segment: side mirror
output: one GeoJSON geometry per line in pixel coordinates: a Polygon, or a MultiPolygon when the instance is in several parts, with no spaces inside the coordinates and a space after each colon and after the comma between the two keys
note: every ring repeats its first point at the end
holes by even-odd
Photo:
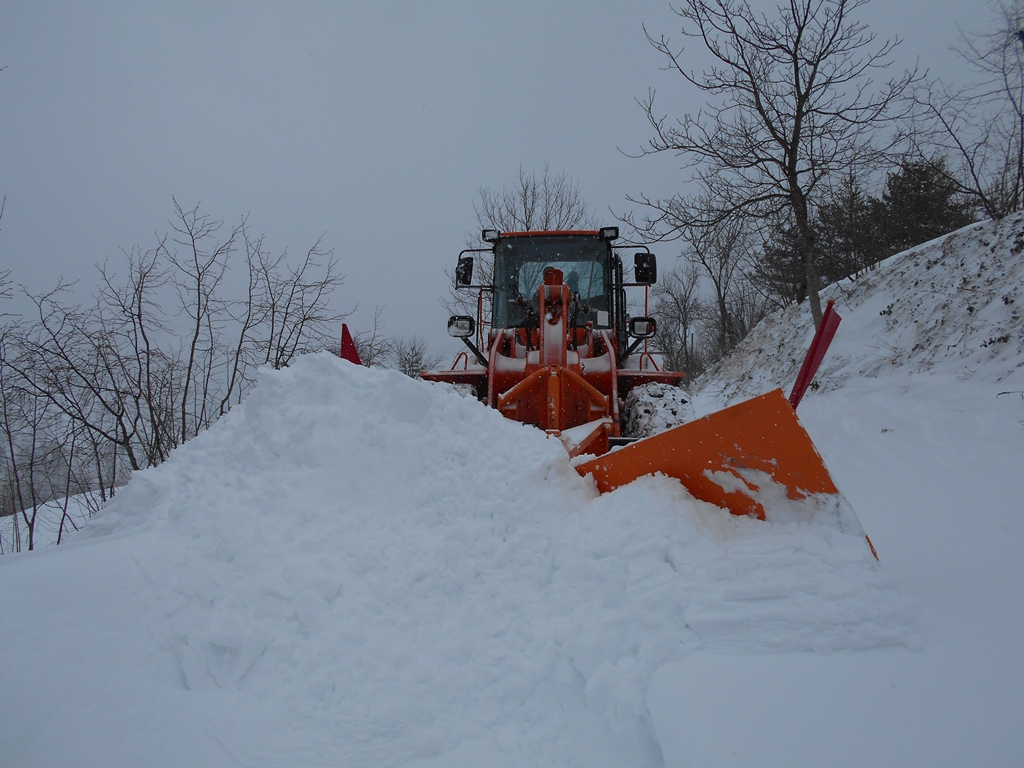
{"type": "Polygon", "coordinates": [[[455,281],[457,286],[471,286],[472,280],[474,261],[472,256],[464,256],[459,258],[455,273],[455,281]]]}
{"type": "Polygon", "coordinates": [[[447,329],[450,336],[458,338],[468,338],[472,336],[475,330],[475,322],[473,318],[469,316],[453,316],[449,318],[447,329]]]}
{"type": "Polygon", "coordinates": [[[634,266],[635,282],[648,285],[656,283],[657,278],[657,273],[656,258],[654,254],[648,253],[636,253],[634,256],[634,266]]]}
{"type": "Polygon", "coordinates": [[[656,325],[654,317],[635,317],[630,319],[629,324],[629,335],[637,339],[644,339],[653,337],[656,332],[656,325]]]}

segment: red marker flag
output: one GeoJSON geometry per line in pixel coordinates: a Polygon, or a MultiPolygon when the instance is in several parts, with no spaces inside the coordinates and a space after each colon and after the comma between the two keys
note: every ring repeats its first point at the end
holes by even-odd
{"type": "Polygon", "coordinates": [[[789,398],[790,405],[795,409],[804,395],[814,376],[832,340],[841,321],[841,317],[833,309],[833,301],[829,300],[821,321],[789,398]]]}
{"type": "Polygon", "coordinates": [[[362,364],[352,337],[346,324],[343,323],[342,328],[340,355],[343,359],[347,360],[357,365],[362,364]]]}

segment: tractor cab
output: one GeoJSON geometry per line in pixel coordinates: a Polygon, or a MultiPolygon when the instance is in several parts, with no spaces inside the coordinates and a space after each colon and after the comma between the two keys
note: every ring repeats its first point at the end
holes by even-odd
{"type": "Polygon", "coordinates": [[[589,322],[595,327],[610,327],[612,320],[612,253],[609,241],[597,232],[573,233],[565,232],[543,233],[506,233],[496,241],[494,251],[493,328],[514,328],[535,327],[538,322],[538,297],[545,271],[551,268],[559,270],[570,292],[570,311],[569,322],[572,327],[583,327],[589,322]]]}
{"type": "MultiPolygon", "coordinates": [[[[492,247],[462,250],[455,272],[455,288],[478,290],[477,318],[462,314],[449,319],[449,335],[462,339],[480,366],[491,365],[484,351],[491,348],[496,339],[504,339],[518,350],[519,357],[538,348],[543,315],[551,322],[565,322],[565,342],[575,351],[585,342],[593,355],[604,349],[611,349],[620,368],[640,344],[654,335],[655,321],[646,315],[647,287],[656,281],[656,257],[642,246],[616,246],[612,244],[620,235],[617,226],[593,230],[506,232],[483,230],[481,238],[492,247]],[[564,313],[549,302],[547,307],[541,307],[541,298],[549,281],[567,289],[564,313]],[[629,318],[626,297],[626,287],[644,288],[644,316],[629,318]],[[491,279],[483,284],[473,284],[474,254],[490,253],[491,279]],[[622,260],[617,248],[644,248],[634,256],[635,283],[624,281],[622,260]]],[[[658,369],[651,356],[645,354],[651,368],[658,369]]],[[[503,354],[511,354],[506,343],[503,354]]]]}

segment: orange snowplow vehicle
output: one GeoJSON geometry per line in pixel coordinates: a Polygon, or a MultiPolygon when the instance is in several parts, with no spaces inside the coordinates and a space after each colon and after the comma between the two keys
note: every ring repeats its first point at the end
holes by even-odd
{"type": "MultiPolygon", "coordinates": [[[[627,289],[640,289],[646,311],[648,287],[657,279],[656,257],[643,247],[614,245],[619,229],[610,226],[596,231],[482,232],[482,238],[490,247],[460,252],[454,276],[456,288],[475,293],[476,315],[453,315],[448,321],[448,332],[466,345],[449,370],[422,372],[423,379],[471,387],[478,398],[509,418],[535,426],[560,439],[572,457],[591,455],[574,461],[579,473],[592,476],[603,493],[644,475],[660,473],[679,479],[694,497],[742,514],[773,521],[826,520],[848,533],[861,532],[855,514],[841,496],[814,445],[795,415],[796,389],[788,401],[778,390],[642,439],[623,434],[623,405],[629,391],[647,384],[679,384],[686,374],[661,370],[646,345],[656,332],[656,321],[646,313],[630,317],[627,289]],[[475,254],[489,254],[486,280],[474,283],[475,254]],[[625,282],[622,250],[632,249],[634,282],[625,282]]],[[[818,343],[804,368],[824,354],[818,343]]],[[[834,333],[837,315],[828,332],[834,333]]]]}

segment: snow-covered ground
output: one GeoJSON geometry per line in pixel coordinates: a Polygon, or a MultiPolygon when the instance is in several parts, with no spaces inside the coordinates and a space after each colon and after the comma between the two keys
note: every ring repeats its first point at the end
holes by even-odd
{"type": "MultiPolygon", "coordinates": [[[[320,355],[304,358],[287,370],[265,373],[250,399],[158,468],[141,472],[85,530],[60,547],[0,558],[0,765],[7,766],[635,766],[1020,766],[1023,753],[1024,518],[1024,363],[1022,222],[972,228],[894,259],[836,291],[844,320],[815,390],[804,399],[799,413],[881,556],[876,563],[860,538],[823,526],[775,525],[737,517],[692,499],[675,481],[650,477],[602,497],[572,469],[558,442],[444,388],[320,355]]],[[[802,314],[790,311],[767,323],[695,399],[698,413],[791,381],[810,332],[802,314]]]]}

